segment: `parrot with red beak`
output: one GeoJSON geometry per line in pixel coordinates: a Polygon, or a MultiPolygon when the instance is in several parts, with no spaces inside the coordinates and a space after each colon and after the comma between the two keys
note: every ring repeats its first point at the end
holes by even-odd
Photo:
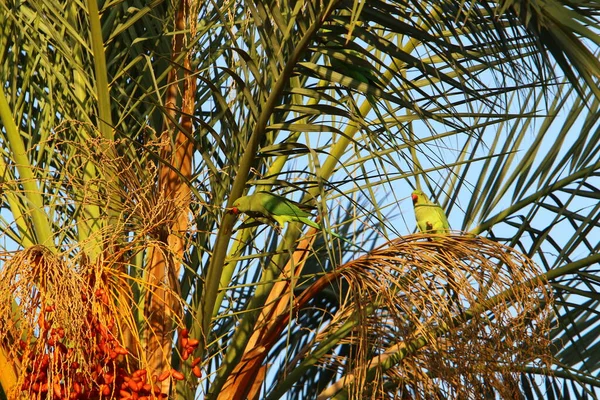
{"type": "Polygon", "coordinates": [[[438,204],[431,202],[427,196],[422,191],[418,189],[412,192],[412,198],[417,225],[420,232],[424,233],[443,234],[447,234],[450,229],[449,223],[443,209],[438,204]]]}

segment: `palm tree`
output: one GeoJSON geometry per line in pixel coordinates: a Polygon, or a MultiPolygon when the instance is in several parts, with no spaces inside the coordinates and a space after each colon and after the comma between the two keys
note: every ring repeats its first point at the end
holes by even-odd
{"type": "Polygon", "coordinates": [[[598,281],[599,190],[598,4],[591,2],[370,1],[258,2],[68,2],[3,0],[0,5],[0,110],[3,261],[0,268],[0,385],[8,397],[39,398],[234,398],[455,398],[599,396],[598,281]],[[313,209],[322,230],[293,223],[279,227],[268,214],[238,215],[230,209],[238,197],[261,190],[276,193],[313,209]],[[446,235],[416,233],[409,193],[417,186],[442,205],[454,230],[446,235]]]}

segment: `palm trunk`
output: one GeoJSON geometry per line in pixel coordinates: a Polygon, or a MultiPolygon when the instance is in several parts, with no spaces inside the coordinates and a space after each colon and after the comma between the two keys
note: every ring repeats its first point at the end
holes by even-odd
{"type": "MultiPolygon", "coordinates": [[[[164,150],[161,158],[167,162],[160,167],[158,184],[161,197],[172,204],[177,211],[177,215],[171,226],[164,230],[166,234],[161,240],[168,250],[154,248],[150,250],[147,280],[148,294],[146,300],[145,313],[150,329],[144,334],[146,346],[146,359],[149,370],[157,374],[170,367],[175,319],[181,312],[178,301],[180,264],[185,248],[184,237],[189,221],[190,189],[185,183],[190,181],[192,165],[193,143],[189,138],[192,131],[192,122],[191,118],[194,108],[195,83],[189,76],[189,58],[186,54],[184,61],[184,82],[182,90],[179,86],[178,70],[174,69],[170,72],[165,104],[168,115],[163,132],[163,140],[164,150]],[[181,113],[179,117],[180,131],[173,122],[178,120],[177,104],[181,104],[181,113]],[[171,140],[171,135],[176,135],[175,140],[171,140]],[[183,92],[183,100],[178,98],[183,92]]],[[[189,4],[182,0],[176,15],[175,25],[178,32],[183,32],[186,28],[186,19],[189,14],[189,4]]],[[[174,36],[172,59],[174,66],[181,61],[185,37],[181,33],[174,36]]],[[[162,384],[163,394],[169,391],[169,381],[165,380],[162,384]]]]}

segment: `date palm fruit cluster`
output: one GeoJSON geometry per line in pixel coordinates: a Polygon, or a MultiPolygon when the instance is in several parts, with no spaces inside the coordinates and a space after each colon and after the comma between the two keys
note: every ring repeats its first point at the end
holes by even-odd
{"type": "MultiPolygon", "coordinates": [[[[83,331],[77,338],[69,338],[65,328],[55,323],[55,307],[51,305],[43,305],[37,322],[39,333],[34,341],[20,340],[19,360],[23,366],[27,366],[20,389],[23,395],[31,399],[75,400],[82,399],[101,399],[138,400],[164,399],[169,396],[161,392],[160,382],[170,378],[183,381],[185,375],[174,369],[167,369],[160,374],[149,377],[145,369],[126,368],[129,351],[120,345],[115,335],[116,330],[114,317],[103,323],[92,309],[99,310],[90,303],[90,307],[87,313],[83,331]]],[[[188,359],[198,345],[199,341],[188,336],[187,330],[183,329],[179,334],[183,360],[188,359]]],[[[96,304],[106,313],[108,309],[109,296],[105,289],[99,288],[94,294],[96,304]]],[[[201,377],[200,358],[192,359],[192,372],[197,378],[201,377]]],[[[82,292],[82,298],[87,299],[86,295],[82,292]]]]}

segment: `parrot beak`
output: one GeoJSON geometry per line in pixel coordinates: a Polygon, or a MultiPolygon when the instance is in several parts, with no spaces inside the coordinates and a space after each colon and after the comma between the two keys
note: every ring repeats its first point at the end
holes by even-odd
{"type": "Polygon", "coordinates": [[[239,211],[237,207],[232,207],[232,208],[228,210],[228,213],[236,215],[240,214],[239,213],[239,211]]]}
{"type": "Polygon", "coordinates": [[[418,195],[416,194],[412,194],[412,197],[411,195],[413,203],[416,203],[418,199],[418,195]]]}

